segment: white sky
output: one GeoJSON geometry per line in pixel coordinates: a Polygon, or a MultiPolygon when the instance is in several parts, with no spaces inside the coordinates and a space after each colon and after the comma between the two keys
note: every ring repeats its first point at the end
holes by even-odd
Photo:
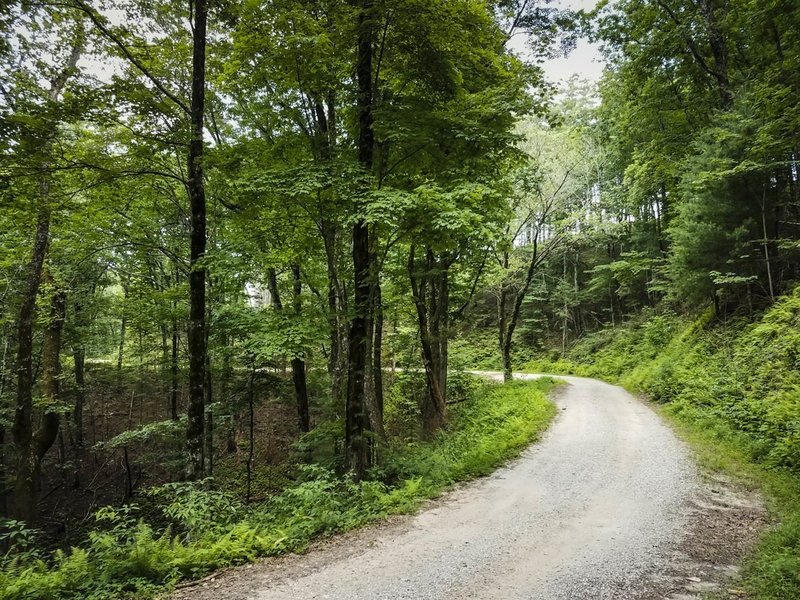
{"type": "MultiPolygon", "coordinates": [[[[548,60],[542,64],[547,79],[553,83],[558,84],[565,82],[576,75],[591,82],[597,82],[601,78],[605,64],[603,57],[598,46],[583,38],[579,38],[575,49],[567,56],[548,60]]],[[[86,71],[104,81],[110,80],[113,71],[119,72],[119,63],[102,60],[92,57],[82,57],[81,64],[86,71]]],[[[550,6],[574,10],[590,10],[596,7],[599,0],[552,0],[550,6]]],[[[510,47],[524,56],[527,52],[525,35],[519,34],[513,37],[509,43],[510,47]]],[[[114,23],[121,23],[124,19],[119,11],[105,11],[114,23]]]]}
{"type": "MultiPolygon", "coordinates": [[[[577,43],[577,47],[566,57],[548,60],[542,65],[548,80],[556,83],[568,80],[575,75],[594,82],[598,81],[602,75],[605,64],[598,46],[581,37],[577,43]]],[[[551,6],[576,10],[592,10],[597,4],[599,0],[555,0],[551,6]]],[[[511,41],[511,45],[516,51],[524,52],[525,42],[523,36],[517,36],[511,41]]]]}

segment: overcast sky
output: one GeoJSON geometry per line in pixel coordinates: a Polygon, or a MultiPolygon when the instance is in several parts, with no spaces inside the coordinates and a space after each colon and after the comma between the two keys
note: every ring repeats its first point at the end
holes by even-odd
{"type": "MultiPolygon", "coordinates": [[[[566,81],[574,75],[593,81],[598,81],[602,74],[604,66],[603,58],[597,45],[591,43],[584,39],[579,39],[576,47],[567,57],[548,60],[543,66],[548,79],[554,82],[566,81]]],[[[555,0],[552,5],[562,8],[590,10],[596,6],[598,0],[555,0]]],[[[510,43],[517,51],[524,51],[525,41],[522,36],[516,36],[510,43]]]]}

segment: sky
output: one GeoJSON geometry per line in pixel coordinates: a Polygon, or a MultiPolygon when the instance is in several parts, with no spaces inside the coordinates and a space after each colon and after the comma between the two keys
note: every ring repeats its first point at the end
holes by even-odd
{"type": "MultiPolygon", "coordinates": [[[[598,46],[582,38],[578,40],[577,47],[566,57],[557,58],[548,60],[542,65],[548,80],[556,83],[570,79],[574,75],[596,82],[600,79],[604,66],[603,58],[598,46]]],[[[592,10],[599,0],[554,0],[551,6],[576,10],[592,10]]],[[[524,52],[525,40],[520,36],[516,36],[511,42],[511,46],[517,51],[524,52]]]]}

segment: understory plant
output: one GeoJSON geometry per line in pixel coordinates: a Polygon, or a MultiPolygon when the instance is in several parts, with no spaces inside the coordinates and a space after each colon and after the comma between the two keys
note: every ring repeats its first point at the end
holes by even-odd
{"type": "MultiPolygon", "coordinates": [[[[324,465],[313,463],[299,466],[296,482],[259,503],[244,505],[236,495],[215,489],[213,479],[195,483],[173,483],[150,491],[145,500],[156,501],[162,512],[160,519],[145,519],[137,504],[104,508],[95,514],[96,525],[85,545],[43,556],[22,552],[6,556],[0,570],[0,600],[50,600],[72,598],[92,600],[153,597],[183,580],[198,578],[214,570],[251,561],[259,557],[306,550],[313,539],[365,525],[387,515],[416,511],[425,499],[438,496],[452,484],[486,474],[521,451],[545,429],[557,411],[545,395],[556,383],[551,378],[500,385],[460,381],[466,398],[452,407],[449,427],[425,442],[406,437],[393,438],[383,450],[383,459],[371,471],[368,479],[357,484],[324,465]]],[[[11,535],[20,544],[29,533],[17,527],[11,535]]]]}

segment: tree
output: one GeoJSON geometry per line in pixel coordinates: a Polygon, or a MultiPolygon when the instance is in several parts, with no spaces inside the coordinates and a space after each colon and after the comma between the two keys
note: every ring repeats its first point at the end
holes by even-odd
{"type": "MultiPolygon", "coordinates": [[[[13,492],[12,513],[19,520],[29,521],[35,516],[38,477],[42,458],[55,441],[59,423],[56,403],[58,399],[57,379],[61,329],[64,317],[64,298],[62,290],[53,292],[51,307],[51,320],[45,336],[45,399],[50,401],[43,406],[41,426],[34,430],[33,371],[34,316],[41,283],[45,269],[53,208],[54,183],[52,167],[54,142],[58,134],[57,125],[62,94],[69,79],[73,75],[84,45],[84,33],[81,21],[77,20],[68,24],[69,51],[63,63],[52,67],[48,88],[28,90],[21,87],[4,92],[13,109],[30,111],[33,125],[22,132],[25,148],[18,148],[17,153],[28,151],[33,162],[20,166],[35,173],[37,220],[17,322],[16,399],[12,429],[16,458],[13,492]]],[[[47,14],[33,13],[32,18],[47,18],[47,14]]]]}

